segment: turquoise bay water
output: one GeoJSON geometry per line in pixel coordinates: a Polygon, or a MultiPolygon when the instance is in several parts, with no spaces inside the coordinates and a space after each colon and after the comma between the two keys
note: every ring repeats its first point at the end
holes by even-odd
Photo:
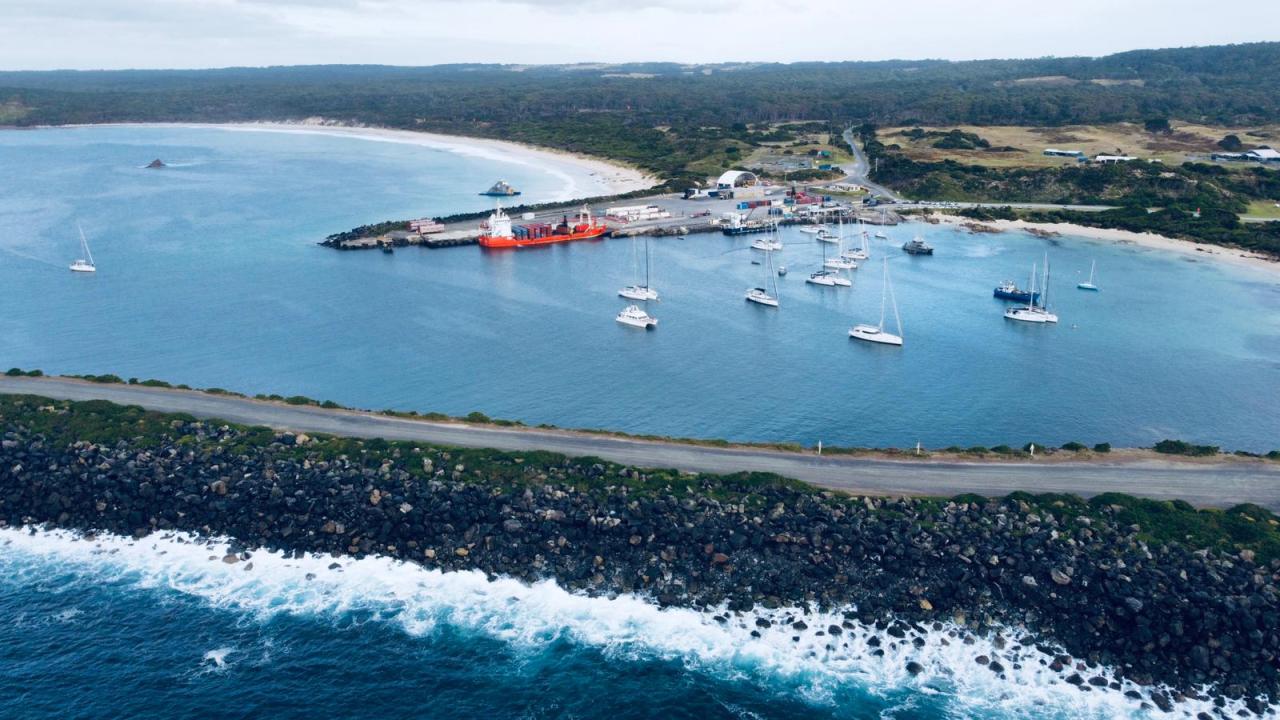
{"type": "Polygon", "coordinates": [[[0,364],[63,373],[109,373],[260,393],[303,394],[355,406],[463,413],[474,410],[527,422],[699,437],[901,447],[1068,441],[1145,445],[1169,436],[1257,451],[1280,447],[1280,275],[1153,251],[1070,238],[1047,241],[1023,234],[973,235],[942,226],[905,226],[872,243],[873,262],[855,272],[853,289],[816,288],[802,282],[821,257],[812,237],[788,230],[779,260],[793,271],[780,282],[783,307],[775,312],[744,303],[741,292],[760,278],[746,240],[707,235],[653,242],[658,330],[647,334],[616,325],[617,288],[631,281],[631,243],[619,239],[495,254],[473,248],[342,254],[315,245],[326,233],[381,219],[482,209],[488,202],[474,194],[500,176],[525,189],[530,201],[594,190],[594,178],[546,174],[538,168],[405,145],[338,137],[184,128],[105,128],[0,132],[0,364]],[[1024,279],[1047,250],[1054,267],[1053,301],[1062,324],[1038,328],[1004,320],[990,289],[1003,278],[1024,279]],[[846,337],[849,325],[879,316],[879,257],[888,255],[908,343],[900,350],[866,346],[846,337]],[[76,221],[83,223],[101,271],[94,277],[73,276],[65,267],[77,254],[76,221]],[[934,258],[909,258],[896,248],[917,229],[938,249],[934,258]],[[1074,289],[1096,258],[1101,294],[1074,289]],[[159,172],[139,168],[156,156],[174,166],[159,172]]]}

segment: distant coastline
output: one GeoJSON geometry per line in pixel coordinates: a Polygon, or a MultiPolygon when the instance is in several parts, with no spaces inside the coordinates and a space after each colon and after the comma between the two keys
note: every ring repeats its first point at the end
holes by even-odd
{"type": "MultiPolygon", "coordinates": [[[[370,126],[346,124],[318,118],[293,122],[285,121],[228,123],[194,123],[186,122],[164,123],[113,123],[40,126],[44,128],[109,127],[202,128],[246,132],[268,132],[323,135],[407,144],[493,160],[537,167],[562,176],[572,185],[572,178],[563,170],[570,169],[585,173],[604,184],[608,194],[624,194],[657,186],[660,181],[655,177],[635,167],[620,162],[510,141],[370,126]]],[[[571,191],[554,199],[565,202],[600,193],[575,193],[571,191]]]]}

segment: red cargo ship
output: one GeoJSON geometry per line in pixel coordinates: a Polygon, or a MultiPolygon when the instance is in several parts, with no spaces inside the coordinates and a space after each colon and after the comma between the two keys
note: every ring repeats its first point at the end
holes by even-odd
{"type": "Polygon", "coordinates": [[[567,214],[561,224],[535,223],[525,225],[513,226],[509,217],[499,206],[482,227],[482,233],[479,237],[479,244],[486,248],[506,248],[534,246],[601,237],[608,229],[604,222],[595,220],[585,205],[571,224],[567,214]]]}

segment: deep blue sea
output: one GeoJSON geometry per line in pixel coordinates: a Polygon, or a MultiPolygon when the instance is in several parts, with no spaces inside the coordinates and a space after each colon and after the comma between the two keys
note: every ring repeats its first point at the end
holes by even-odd
{"type": "MultiPolygon", "coordinates": [[[[316,246],[325,234],[366,222],[484,208],[476,193],[501,177],[524,189],[530,201],[600,193],[598,177],[442,150],[346,137],[186,128],[104,127],[0,132],[0,364],[63,373],[106,373],[257,392],[307,395],[362,407],[486,413],[527,422],[706,437],[896,446],[1080,441],[1138,445],[1173,436],[1255,450],[1280,446],[1280,276],[1136,248],[1064,238],[1050,242],[1021,234],[973,235],[934,225],[919,229],[938,250],[933,258],[908,258],[896,247],[918,228],[900,227],[871,251],[889,258],[908,343],[900,351],[850,342],[847,327],[878,317],[880,293],[874,263],[855,272],[853,289],[820,289],[802,283],[821,252],[809,236],[787,231],[778,311],[748,306],[741,294],[761,276],[745,240],[708,235],[652,243],[659,328],[646,334],[616,325],[617,288],[631,280],[633,245],[620,239],[490,255],[473,248],[344,254],[316,246]],[[1003,278],[1022,280],[1047,251],[1053,262],[1058,326],[1032,327],[1005,322],[990,289],[1003,278]],[[100,273],[75,277],[65,267],[77,254],[77,220],[90,238],[100,273]],[[1073,289],[1096,258],[1102,293],[1073,289]],[[161,172],[140,169],[156,156],[172,165],[161,172]]],[[[995,648],[932,632],[921,647],[886,640],[884,656],[874,654],[865,628],[839,640],[773,629],[754,639],[750,616],[721,625],[708,614],[660,610],[640,598],[590,599],[465,573],[443,574],[371,559],[253,557],[250,563],[224,564],[225,549],[172,538],[78,540],[66,534],[0,530],[0,718],[888,718],[1027,718],[1144,716],[1117,691],[1080,693],[1030,655],[1008,661],[1004,680],[973,662],[995,648]],[[925,668],[914,678],[903,668],[912,659],[925,668]]]]}
{"type": "MultiPolygon", "coordinates": [[[[328,557],[292,559],[261,553],[232,566],[221,561],[226,547],[171,538],[78,540],[67,534],[0,530],[0,715],[4,718],[564,718],[714,718],[1003,719],[1153,717],[1119,691],[1075,688],[1040,663],[1045,658],[1012,642],[1001,652],[984,640],[968,645],[942,631],[925,634],[920,646],[881,635],[883,655],[876,655],[867,630],[851,630],[838,639],[780,626],[788,611],[771,614],[775,626],[752,638],[753,616],[719,623],[708,613],[659,609],[636,598],[594,599],[571,595],[548,583],[529,586],[466,572],[444,574],[372,558],[357,561],[328,557]],[[977,656],[1003,657],[1005,679],[975,662],[977,656]],[[907,661],[919,662],[923,670],[913,677],[905,670],[907,661]]],[[[824,627],[838,617],[809,617],[810,628],[824,627]]],[[[1191,716],[1208,706],[1190,703],[1191,716]]]]}
{"type": "Polygon", "coordinates": [[[0,364],[61,373],[107,373],[257,393],[302,394],[357,407],[485,414],[527,422],[698,437],[895,447],[1080,442],[1147,446],[1167,436],[1257,451],[1280,446],[1280,274],[1134,247],[1068,238],[1044,240],[1020,233],[975,236],[949,226],[905,226],[872,243],[873,261],[855,272],[853,289],[820,288],[803,282],[821,258],[813,238],[790,229],[778,261],[793,270],[781,283],[782,308],[773,311],[744,303],[743,291],[761,278],[746,238],[701,235],[652,243],[657,332],[633,332],[613,320],[625,303],[615,292],[633,279],[631,241],[613,240],[489,254],[475,248],[340,253],[315,245],[325,234],[366,222],[486,208],[478,192],[500,176],[523,188],[529,201],[601,192],[593,176],[409,145],[333,136],[168,127],[100,127],[0,132],[0,364]],[[1007,322],[990,289],[1006,277],[1022,283],[1047,252],[1054,270],[1051,301],[1063,321],[1055,327],[1007,322]],[[847,338],[850,325],[879,318],[881,257],[888,255],[907,341],[903,349],[868,346],[847,338]],[[75,276],[66,267],[78,254],[77,221],[85,227],[100,269],[96,276],[75,276]],[[918,230],[938,249],[934,257],[908,257],[897,247],[918,230]],[[1097,260],[1099,294],[1074,289],[1097,260]],[[140,169],[155,156],[173,165],[162,171],[140,169]]]}

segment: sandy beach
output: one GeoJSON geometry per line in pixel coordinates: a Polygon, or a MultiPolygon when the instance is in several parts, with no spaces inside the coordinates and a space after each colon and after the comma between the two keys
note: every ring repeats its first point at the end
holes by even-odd
{"type": "Polygon", "coordinates": [[[481,158],[535,167],[559,178],[564,184],[554,201],[566,201],[594,195],[626,193],[650,188],[658,184],[658,179],[635,167],[583,155],[515,142],[395,129],[346,125],[322,119],[310,119],[301,122],[221,123],[114,123],[108,124],[139,127],[195,127],[247,132],[268,132],[328,135],[419,146],[481,158]],[[584,174],[606,187],[604,192],[588,192],[586,188],[579,187],[576,179],[584,174]]]}
{"type": "Polygon", "coordinates": [[[1091,227],[1067,223],[1034,223],[1021,220],[1007,220],[975,221],[961,216],[946,214],[935,214],[931,216],[950,225],[963,225],[971,223],[994,228],[1000,231],[1018,230],[1027,231],[1046,231],[1066,236],[1134,245],[1199,258],[1206,258],[1239,266],[1280,274],[1280,261],[1249,251],[1173,238],[1150,233],[1140,233],[1117,229],[1091,227]]]}

